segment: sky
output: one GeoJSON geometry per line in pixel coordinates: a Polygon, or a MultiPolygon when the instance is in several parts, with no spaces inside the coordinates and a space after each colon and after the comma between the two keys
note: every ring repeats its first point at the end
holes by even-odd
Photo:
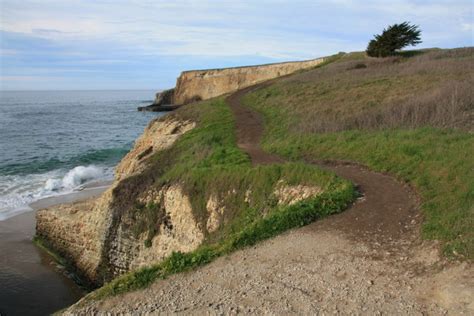
{"type": "Polygon", "coordinates": [[[473,0],[439,0],[427,1],[405,0],[375,1],[329,0],[325,1],[309,0],[232,0],[201,0],[169,1],[153,0],[0,0],[0,90],[160,89],[173,87],[181,71],[308,59],[334,54],[339,52],[363,51],[374,34],[380,33],[387,25],[409,21],[421,27],[423,43],[418,48],[438,47],[443,48],[473,46],[474,37],[473,0]]]}

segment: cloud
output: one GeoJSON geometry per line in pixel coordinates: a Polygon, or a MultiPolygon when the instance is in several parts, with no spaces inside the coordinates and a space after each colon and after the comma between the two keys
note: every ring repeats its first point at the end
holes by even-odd
{"type": "Polygon", "coordinates": [[[0,80],[5,81],[24,81],[35,80],[39,77],[29,76],[2,76],[1,78],[0,76],[0,80]]]}
{"type": "MultiPolygon", "coordinates": [[[[423,47],[441,47],[472,46],[472,5],[470,1],[418,0],[367,1],[337,0],[322,1],[284,0],[240,0],[186,0],[182,1],[146,0],[99,0],[95,1],[79,0],[2,0],[1,7],[0,43],[2,63],[2,75],[15,73],[15,69],[31,69],[82,68],[111,73],[115,72],[134,73],[140,68],[144,77],[150,78],[149,85],[170,84],[184,67],[222,67],[244,63],[267,62],[318,57],[342,51],[363,50],[373,34],[378,33],[387,25],[407,20],[420,25],[422,31],[423,47]],[[167,70],[156,73],[157,68],[167,70]]],[[[106,80],[116,80],[112,75],[106,80]]]]}
{"type": "MultiPolygon", "coordinates": [[[[325,5],[320,1],[162,1],[73,1],[66,4],[62,1],[38,1],[28,0],[21,6],[5,0],[6,13],[2,29],[8,32],[17,32],[36,36],[43,39],[66,42],[77,41],[81,42],[106,41],[118,46],[129,45],[139,50],[160,55],[178,54],[216,56],[232,56],[258,54],[273,58],[286,58],[294,56],[313,56],[317,48],[324,53],[335,48],[343,50],[345,45],[351,47],[351,35],[364,32],[369,36],[388,23],[410,20],[415,23],[424,23],[423,30],[442,20],[446,21],[441,28],[426,31],[438,33],[449,26],[454,18],[468,18],[469,2],[449,3],[445,1],[418,2],[414,1],[394,0],[388,4],[384,1],[363,1],[334,0],[325,5]],[[329,32],[333,37],[323,36],[329,32]]],[[[354,42],[358,46],[366,41],[354,42]]]]}
{"type": "Polygon", "coordinates": [[[461,23],[461,29],[464,31],[469,31],[467,32],[471,31],[470,32],[474,31],[474,23],[461,23]]]}
{"type": "Polygon", "coordinates": [[[6,49],[0,48],[0,59],[2,55],[3,56],[10,56],[15,55],[19,52],[13,49],[6,49]]]}

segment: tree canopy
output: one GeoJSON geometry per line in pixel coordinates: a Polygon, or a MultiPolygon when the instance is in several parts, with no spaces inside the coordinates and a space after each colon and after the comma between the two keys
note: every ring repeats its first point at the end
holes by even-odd
{"type": "Polygon", "coordinates": [[[370,41],[366,50],[367,54],[372,57],[384,57],[396,54],[397,51],[412,44],[413,46],[422,42],[420,37],[421,31],[417,25],[412,25],[408,22],[402,22],[404,23],[391,25],[383,30],[382,34],[374,35],[374,39],[370,41]]]}

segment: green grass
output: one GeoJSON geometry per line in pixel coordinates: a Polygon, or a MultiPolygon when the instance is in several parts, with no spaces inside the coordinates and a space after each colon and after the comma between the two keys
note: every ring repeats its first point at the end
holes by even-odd
{"type": "Polygon", "coordinates": [[[444,242],[445,253],[449,255],[457,253],[472,259],[474,252],[474,238],[473,234],[474,220],[474,178],[472,157],[474,157],[474,140],[472,135],[457,131],[446,131],[429,128],[420,128],[412,130],[398,130],[378,132],[352,131],[300,137],[287,137],[283,140],[275,141],[268,140],[265,147],[269,150],[295,160],[305,157],[348,160],[361,162],[375,170],[391,173],[415,186],[422,198],[422,207],[424,216],[423,237],[430,239],[438,239],[444,242]]]}
{"type": "MultiPolygon", "coordinates": [[[[354,117],[362,117],[379,110],[387,113],[397,106],[401,106],[414,97],[414,91],[421,95],[446,83],[439,79],[441,75],[454,85],[473,75],[466,65],[466,61],[472,62],[472,53],[466,57],[466,52],[435,51],[433,56],[427,54],[417,55],[412,59],[403,59],[394,66],[391,62],[381,61],[370,70],[356,70],[346,71],[349,65],[342,60],[323,68],[284,80],[246,96],[245,103],[265,115],[266,131],[263,143],[265,150],[284,156],[293,161],[308,157],[320,159],[331,159],[350,160],[362,163],[374,170],[390,173],[414,186],[421,196],[424,219],[422,230],[424,238],[441,240],[446,255],[474,259],[474,135],[466,130],[466,121],[457,118],[449,128],[433,127],[437,121],[421,120],[407,128],[402,120],[393,125],[381,119],[382,125],[351,126],[346,123],[354,117]],[[329,129],[319,123],[324,121],[332,123],[329,129]],[[353,71],[365,71],[360,77],[354,75],[353,71]]],[[[466,91],[465,106],[457,107],[453,117],[466,118],[473,113],[472,94],[466,91]]]]}
{"type": "Polygon", "coordinates": [[[233,115],[223,99],[217,99],[183,108],[174,114],[182,119],[191,118],[197,122],[197,127],[185,134],[169,149],[159,152],[148,160],[149,166],[144,172],[121,182],[114,192],[116,208],[120,207],[122,218],[132,218],[130,230],[135,236],[146,234],[146,247],[151,246],[153,236],[159,232],[155,227],[163,222],[163,213],[159,203],[146,205],[136,204],[140,193],[153,187],[158,188],[178,183],[190,199],[195,219],[205,228],[208,216],[206,204],[211,195],[215,195],[225,205],[224,224],[216,231],[211,232],[205,231],[205,241],[198,249],[189,253],[176,252],[162,262],[149,267],[128,273],[106,284],[101,288],[88,295],[86,299],[98,299],[146,287],[158,279],[165,278],[172,274],[192,269],[209,262],[217,257],[256,243],[261,240],[274,236],[288,229],[305,225],[320,218],[344,210],[355,197],[355,191],[351,183],[314,166],[296,162],[290,163],[252,167],[248,156],[236,147],[233,115]],[[305,200],[290,206],[278,205],[274,193],[277,183],[282,180],[289,185],[301,184],[320,187],[324,193],[312,199],[305,200]]]}
{"type": "MultiPolygon", "coordinates": [[[[253,169],[247,155],[237,148],[235,142],[233,117],[227,105],[221,98],[200,104],[201,113],[195,119],[199,120],[198,127],[183,135],[172,148],[158,153],[151,159],[149,168],[141,174],[123,181],[116,189],[115,196],[123,196],[126,200],[116,199],[115,204],[133,218],[132,230],[136,236],[146,232],[150,241],[157,232],[156,225],[163,216],[161,205],[138,205],[132,201],[146,188],[154,187],[158,188],[178,182],[191,201],[195,218],[205,227],[208,215],[205,205],[212,194],[224,201],[226,211],[224,215],[227,222],[231,223],[239,218],[241,213],[247,208],[259,211],[251,213],[261,215],[272,206],[268,204],[276,183],[283,178],[288,185],[295,184],[317,185],[325,189],[337,179],[331,174],[303,164],[286,164],[275,166],[260,166],[253,169]],[[245,194],[250,189],[250,204],[245,203],[245,194]]],[[[230,225],[218,233],[219,237],[225,237],[229,230],[238,232],[241,228],[230,225]]],[[[217,240],[216,236],[209,236],[211,240],[217,240]]]]}

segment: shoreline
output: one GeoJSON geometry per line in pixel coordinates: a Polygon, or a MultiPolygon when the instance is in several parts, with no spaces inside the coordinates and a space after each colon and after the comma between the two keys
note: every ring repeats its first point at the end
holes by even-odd
{"type": "MultiPolygon", "coordinates": [[[[55,196],[46,197],[33,202],[28,205],[32,208],[32,212],[35,212],[41,209],[48,208],[56,205],[73,203],[74,202],[82,201],[93,197],[97,197],[107,189],[109,188],[113,181],[111,180],[104,180],[91,183],[86,185],[79,190],[68,193],[55,196]]],[[[5,219],[7,220],[11,218],[5,219]]]]}
{"type": "Polygon", "coordinates": [[[98,197],[109,187],[112,181],[101,181],[86,185],[82,190],[66,194],[44,198],[30,204],[31,210],[0,221],[0,249],[2,249],[2,256],[0,256],[0,299],[0,315],[27,315],[50,314],[74,303],[86,294],[72,279],[70,273],[60,265],[44,250],[36,246],[33,241],[36,230],[36,220],[35,215],[38,210],[62,204],[66,204],[98,197]]]}

